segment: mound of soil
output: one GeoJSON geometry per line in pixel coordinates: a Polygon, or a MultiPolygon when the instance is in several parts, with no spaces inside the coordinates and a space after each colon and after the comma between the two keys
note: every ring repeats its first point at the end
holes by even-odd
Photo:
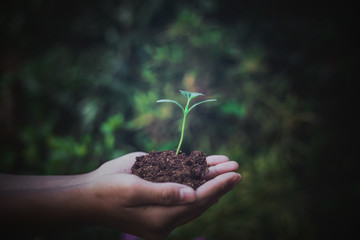
{"type": "Polygon", "coordinates": [[[180,152],[175,156],[176,151],[165,150],[167,151],[152,151],[147,155],[136,157],[136,161],[132,168],[132,173],[146,180],[154,182],[174,182],[187,185],[196,190],[201,185],[206,182],[202,177],[209,172],[205,154],[199,151],[193,151],[190,155],[180,152]]]}

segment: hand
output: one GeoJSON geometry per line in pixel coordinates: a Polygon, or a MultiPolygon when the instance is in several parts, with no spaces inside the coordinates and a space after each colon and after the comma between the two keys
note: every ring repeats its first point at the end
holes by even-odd
{"type": "Polygon", "coordinates": [[[146,153],[132,153],[108,162],[94,171],[86,174],[65,176],[21,176],[0,174],[0,211],[2,215],[0,222],[0,230],[12,234],[16,231],[32,233],[48,231],[53,231],[90,226],[100,226],[111,227],[152,240],[165,238],[174,228],[195,218],[212,205],[223,195],[241,180],[241,176],[233,171],[238,168],[237,163],[230,161],[226,156],[209,156],[207,160],[210,167],[209,172],[205,177],[208,181],[195,191],[190,187],[175,183],[151,183],[131,174],[131,167],[135,161],[135,157],[146,153]]]}
{"type": "Polygon", "coordinates": [[[239,174],[232,172],[238,168],[238,163],[231,161],[225,156],[208,156],[207,161],[210,166],[209,173],[204,177],[208,181],[195,191],[191,188],[187,186],[175,183],[153,183],[142,179],[134,175],[131,175],[131,167],[135,161],[135,157],[146,153],[132,153],[106,163],[91,174],[92,181],[87,190],[87,203],[95,216],[89,218],[95,220],[90,224],[116,228],[122,231],[143,237],[147,239],[163,239],[176,227],[185,223],[197,217],[213,204],[236,184],[242,179],[239,174]]]}

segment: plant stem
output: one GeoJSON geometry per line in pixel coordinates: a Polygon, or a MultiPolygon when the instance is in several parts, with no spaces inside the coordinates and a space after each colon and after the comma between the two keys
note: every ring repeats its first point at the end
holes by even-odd
{"type": "Polygon", "coordinates": [[[185,125],[186,119],[186,115],[188,114],[184,114],[182,126],[180,141],[179,142],[176,153],[175,155],[176,155],[178,154],[183,140],[185,125]]]}
{"type": "Polygon", "coordinates": [[[177,149],[175,156],[176,155],[179,153],[181,145],[183,140],[184,132],[185,127],[186,117],[189,112],[189,106],[191,99],[190,97],[187,102],[187,104],[183,112],[184,114],[182,125],[181,135],[180,139],[177,149]]]}

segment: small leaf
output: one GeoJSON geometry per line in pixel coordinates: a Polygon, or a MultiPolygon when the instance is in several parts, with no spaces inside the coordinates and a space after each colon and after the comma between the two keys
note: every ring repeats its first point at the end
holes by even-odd
{"type": "Polygon", "coordinates": [[[187,99],[192,99],[198,96],[203,95],[205,95],[201,93],[189,92],[181,90],[179,90],[183,96],[184,95],[187,99]]]}
{"type": "Polygon", "coordinates": [[[176,101],[168,99],[161,99],[156,101],[157,102],[167,102],[174,103],[180,107],[183,112],[185,111],[183,107],[176,101]]]}
{"type": "Polygon", "coordinates": [[[195,104],[187,111],[189,112],[195,107],[203,103],[217,101],[217,99],[211,99],[203,101],[202,101],[195,104]]]}

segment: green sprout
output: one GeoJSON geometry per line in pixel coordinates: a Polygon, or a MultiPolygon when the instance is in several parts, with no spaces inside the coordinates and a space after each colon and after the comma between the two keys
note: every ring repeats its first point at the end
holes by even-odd
{"type": "Polygon", "coordinates": [[[183,120],[182,124],[181,135],[179,143],[177,149],[175,156],[176,155],[178,154],[183,140],[184,132],[185,127],[186,117],[191,110],[195,107],[203,103],[208,102],[217,101],[217,99],[211,99],[199,102],[194,104],[190,107],[189,106],[191,100],[196,97],[204,94],[201,93],[189,92],[181,90],[179,90],[181,93],[183,95],[188,99],[185,108],[182,106],[176,101],[167,99],[161,99],[156,101],[159,102],[167,102],[174,103],[180,107],[183,113],[183,120]]]}

